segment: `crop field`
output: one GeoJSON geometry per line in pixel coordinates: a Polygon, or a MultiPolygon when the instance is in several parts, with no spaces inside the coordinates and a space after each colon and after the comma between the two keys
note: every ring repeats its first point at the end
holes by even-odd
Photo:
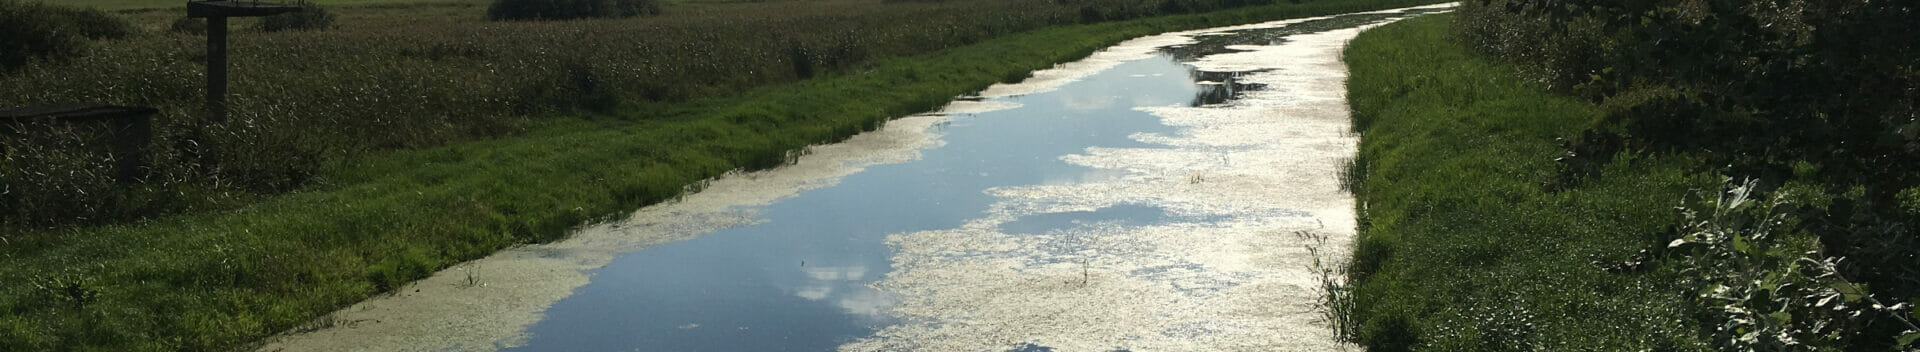
{"type": "MultiPolygon", "coordinates": [[[[218,123],[200,116],[204,38],[169,29],[182,10],[132,12],[126,16],[136,30],[126,38],[93,41],[81,57],[68,62],[33,64],[0,77],[0,107],[75,101],[160,108],[156,122],[152,173],[143,188],[123,189],[103,180],[103,165],[58,158],[10,159],[0,178],[14,185],[4,200],[16,204],[0,227],[22,228],[118,222],[171,213],[232,208],[264,196],[322,184],[321,169],[372,151],[434,146],[456,141],[512,135],[550,121],[534,116],[605,115],[622,105],[649,105],[732,95],[755,87],[853,71],[874,60],[926,53],[1047,26],[1161,14],[1145,0],[908,2],[834,0],[670,5],[665,16],[561,21],[487,22],[484,3],[443,3],[395,7],[339,7],[330,30],[270,32],[251,30],[249,20],[237,20],[231,46],[233,119],[218,123]]],[[[639,107],[614,119],[644,119],[657,109],[639,107]]]]}

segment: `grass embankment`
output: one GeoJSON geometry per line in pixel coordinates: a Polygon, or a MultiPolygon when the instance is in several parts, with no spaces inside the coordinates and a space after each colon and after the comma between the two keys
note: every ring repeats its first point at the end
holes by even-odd
{"type": "Polygon", "coordinates": [[[676,197],[686,185],[739,168],[779,166],[791,151],[809,144],[840,140],[896,116],[932,109],[954,96],[1086,54],[1126,38],[1172,30],[1415,5],[1432,1],[1359,0],[1266,6],[1211,13],[1042,29],[921,56],[886,60],[850,73],[751,90],[731,98],[710,98],[672,104],[624,104],[608,118],[558,119],[517,137],[457,143],[425,149],[384,152],[331,165],[323,171],[328,186],[271,198],[231,212],[201,213],[60,232],[62,240],[27,248],[12,245],[0,252],[0,282],[19,283],[0,286],[0,348],[6,350],[212,350],[241,345],[444,268],[516,244],[557,239],[578,224],[676,197]]]}
{"type": "Polygon", "coordinates": [[[1351,271],[1358,339],[1374,351],[1435,350],[1495,351],[1522,350],[1561,351],[1704,350],[1684,297],[1670,292],[1674,277],[1664,271],[1641,272],[1630,267],[1639,250],[1662,247],[1680,216],[1673,210],[1692,189],[1717,189],[1718,177],[1694,172],[1688,161],[1677,157],[1621,156],[1604,165],[1599,174],[1571,185],[1561,183],[1556,158],[1566,153],[1556,138],[1574,138],[1601,115],[1601,108],[1587,101],[1550,93],[1517,77],[1513,66],[1481,58],[1451,39],[1450,14],[1412,19],[1363,33],[1345,53],[1352,74],[1348,84],[1356,128],[1363,136],[1354,174],[1362,219],[1351,271]]]}

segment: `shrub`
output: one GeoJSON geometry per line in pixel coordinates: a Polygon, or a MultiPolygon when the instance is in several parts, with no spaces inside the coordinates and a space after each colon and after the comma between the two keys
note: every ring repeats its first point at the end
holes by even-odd
{"type": "Polygon", "coordinates": [[[662,11],[656,0],[497,0],[488,8],[488,18],[492,20],[549,20],[618,17],[627,17],[658,14],[662,11]]]}
{"type": "Polygon", "coordinates": [[[1713,341],[1723,350],[1839,350],[1851,347],[1855,350],[1889,350],[1916,347],[1915,340],[1920,338],[1920,328],[1909,317],[1912,306],[1908,302],[1882,300],[1892,295],[1877,295],[1848,280],[1840,270],[1842,258],[1828,256],[1803,233],[1792,231],[1793,220],[1786,210],[1809,205],[1797,204],[1794,200],[1812,198],[1784,188],[1771,197],[1759,196],[1757,179],[1729,184],[1726,191],[1714,198],[1698,197],[1679,209],[1686,219],[1665,251],[1680,266],[1682,291],[1691,293],[1690,302],[1712,330],[1713,341]],[[1896,337],[1873,334],[1875,328],[1905,332],[1896,337]]]}
{"type": "Polygon", "coordinates": [[[82,36],[91,39],[118,39],[127,37],[133,33],[133,26],[120,17],[95,8],[84,8],[86,9],[56,7],[56,9],[68,24],[82,36]]]}
{"type": "Polygon", "coordinates": [[[34,60],[59,60],[78,56],[86,47],[86,38],[76,31],[71,17],[62,15],[60,9],[42,3],[13,0],[0,0],[0,70],[12,71],[34,60]]]}
{"type": "Polygon", "coordinates": [[[1084,24],[1088,24],[1100,22],[1105,20],[1105,18],[1101,11],[1091,6],[1084,6],[1079,10],[1080,22],[1084,24]]]}
{"type": "Polygon", "coordinates": [[[255,27],[261,31],[270,32],[289,30],[322,30],[332,27],[334,16],[323,8],[309,1],[302,0],[294,3],[302,11],[281,14],[264,17],[255,27]]]}

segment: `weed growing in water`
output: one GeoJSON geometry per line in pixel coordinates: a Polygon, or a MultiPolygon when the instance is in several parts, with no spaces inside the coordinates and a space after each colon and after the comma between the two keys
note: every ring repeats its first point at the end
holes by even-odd
{"type": "Polygon", "coordinates": [[[1354,342],[1356,326],[1353,320],[1353,297],[1351,287],[1347,285],[1345,267],[1328,265],[1323,251],[1328,245],[1328,237],[1323,233],[1311,230],[1294,231],[1295,238],[1301,240],[1311,259],[1306,269],[1310,271],[1320,283],[1320,298],[1315,304],[1315,308],[1319,310],[1324,320],[1332,330],[1336,339],[1345,342],[1354,342]]]}

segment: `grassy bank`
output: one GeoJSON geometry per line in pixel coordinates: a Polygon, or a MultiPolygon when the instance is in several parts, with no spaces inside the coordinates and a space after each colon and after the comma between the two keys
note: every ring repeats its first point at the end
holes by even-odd
{"type": "Polygon", "coordinates": [[[1566,153],[1556,138],[1574,138],[1601,115],[1601,108],[1584,100],[1552,94],[1519,78],[1514,67],[1478,57],[1450,38],[1449,15],[1420,17],[1363,33],[1345,54],[1352,74],[1349,86],[1356,128],[1363,136],[1355,171],[1362,216],[1360,236],[1351,269],[1358,339],[1373,350],[1558,351],[1700,350],[1706,347],[1683,296],[1674,293],[1676,274],[1661,270],[1641,270],[1630,263],[1647,260],[1636,255],[1642,249],[1663,247],[1681,216],[1673,210],[1694,189],[1714,189],[1720,180],[1713,175],[1693,173],[1690,160],[1674,157],[1624,155],[1605,162],[1597,176],[1562,183],[1556,158],[1566,153]]]}
{"type": "Polygon", "coordinates": [[[320,170],[327,184],[265,199],[232,211],[194,213],[128,223],[28,235],[61,240],[9,245],[0,254],[0,282],[23,283],[0,286],[0,348],[6,350],[215,350],[241,345],[464,260],[474,259],[510,245],[558,239],[572,226],[678,196],[686,185],[738,168],[763,168],[781,165],[789,151],[811,144],[840,140],[892,117],[931,109],[956,96],[1085,54],[1129,37],[1173,30],[1413,5],[1429,1],[1359,0],[1266,6],[1211,13],[1045,28],[919,56],[885,59],[846,73],[676,103],[622,103],[601,117],[551,119],[516,137],[452,143],[444,146],[374,153],[333,163],[320,170]]]}

